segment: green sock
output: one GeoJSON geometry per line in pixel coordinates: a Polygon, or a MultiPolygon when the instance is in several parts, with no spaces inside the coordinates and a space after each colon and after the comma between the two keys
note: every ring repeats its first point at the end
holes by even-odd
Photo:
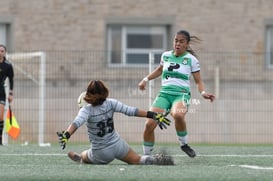
{"type": "Polygon", "coordinates": [[[179,140],[181,146],[182,146],[188,143],[188,135],[187,131],[177,131],[178,140],[179,140]]]}
{"type": "Polygon", "coordinates": [[[154,142],[144,142],[143,145],[143,151],[145,155],[151,155],[152,149],[153,151],[154,142]]]}

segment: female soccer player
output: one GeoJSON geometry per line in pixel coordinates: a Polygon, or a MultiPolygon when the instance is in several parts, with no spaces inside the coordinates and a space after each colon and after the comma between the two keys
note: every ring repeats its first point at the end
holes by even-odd
{"type": "MultiPolygon", "coordinates": [[[[191,96],[190,91],[190,77],[192,75],[203,98],[208,99],[212,102],[215,97],[214,95],[206,92],[203,83],[201,79],[199,63],[194,51],[191,48],[189,44],[191,40],[199,40],[199,38],[194,36],[190,36],[189,32],[183,30],[176,32],[173,42],[173,50],[164,52],[161,57],[160,65],[152,72],[143,79],[138,85],[141,90],[144,90],[147,82],[160,76],[162,77],[161,84],[162,84],[161,89],[158,95],[155,99],[150,109],[151,111],[160,112],[169,111],[175,122],[176,133],[180,142],[181,149],[190,157],[195,157],[196,155],[195,151],[188,146],[188,134],[186,126],[185,116],[187,112],[191,96]]],[[[144,141],[143,150],[145,155],[149,155],[152,152],[155,140],[154,130],[157,125],[151,119],[147,119],[145,126],[143,137],[144,137],[144,141]]]]}
{"type": "Polygon", "coordinates": [[[80,109],[78,114],[72,123],[63,133],[57,132],[59,138],[60,146],[64,149],[67,142],[77,129],[85,123],[88,129],[88,134],[91,145],[90,149],[84,151],[80,154],[73,152],[69,152],[68,155],[73,161],[94,164],[108,164],[116,158],[129,164],[156,164],[160,165],[173,164],[172,158],[166,155],[150,156],[140,156],[133,150],[129,146],[126,141],[123,140],[115,130],[113,118],[115,112],[119,112],[129,116],[147,117],[153,119],[157,125],[158,125],[162,128],[170,124],[170,120],[164,117],[164,115],[149,111],[148,112],[137,108],[128,106],[115,99],[107,98],[109,93],[108,89],[102,81],[96,80],[92,80],[89,84],[84,99],[88,104],[80,109]]]}
{"type": "Polygon", "coordinates": [[[4,85],[5,83],[6,78],[8,77],[9,81],[9,87],[8,102],[12,102],[13,98],[13,79],[14,75],[13,68],[12,64],[6,59],[6,48],[4,45],[0,44],[0,145],[2,145],[2,138],[4,123],[4,110],[6,102],[6,94],[4,85]]]}

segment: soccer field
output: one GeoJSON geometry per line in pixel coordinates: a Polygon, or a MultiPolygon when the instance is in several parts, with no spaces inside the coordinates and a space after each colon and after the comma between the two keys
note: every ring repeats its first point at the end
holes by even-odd
{"type": "MultiPolygon", "coordinates": [[[[37,180],[89,180],[102,181],[106,180],[117,181],[154,181],[179,181],[228,181],[246,181],[273,181],[273,145],[203,145],[193,144],[192,146],[198,154],[196,158],[190,158],[180,151],[178,145],[156,145],[155,153],[163,149],[173,156],[175,162],[175,166],[137,165],[129,165],[117,160],[108,165],[94,165],[78,164],[71,161],[65,154],[71,150],[79,152],[89,147],[89,145],[84,145],[68,144],[64,151],[56,144],[49,147],[40,147],[37,145],[17,145],[13,144],[0,147],[0,164],[1,162],[0,177],[1,181],[37,180]]],[[[131,146],[139,153],[142,153],[142,148],[140,144],[131,146]]]]}

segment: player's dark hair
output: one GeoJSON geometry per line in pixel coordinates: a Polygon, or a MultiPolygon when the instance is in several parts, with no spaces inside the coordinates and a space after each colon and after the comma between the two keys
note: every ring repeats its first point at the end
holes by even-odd
{"type": "MultiPolygon", "coordinates": [[[[191,36],[189,32],[185,30],[181,30],[179,31],[175,34],[180,35],[184,35],[186,38],[188,42],[188,43],[193,42],[199,42],[202,40],[196,36],[191,36]]],[[[192,49],[190,45],[189,45],[187,49],[188,52],[197,57],[198,57],[194,50],[192,49]]]]}
{"type": "Polygon", "coordinates": [[[93,80],[91,81],[90,81],[88,86],[87,89],[86,94],[84,98],[84,100],[88,103],[93,105],[94,106],[101,105],[105,101],[109,94],[109,90],[108,89],[102,81],[98,80],[93,80]]]}
{"type": "MultiPolygon", "coordinates": [[[[5,45],[1,44],[0,43],[0,47],[3,47],[6,52],[6,48],[7,49],[5,45]]],[[[6,57],[4,55],[4,60],[6,60],[6,57]]]]}

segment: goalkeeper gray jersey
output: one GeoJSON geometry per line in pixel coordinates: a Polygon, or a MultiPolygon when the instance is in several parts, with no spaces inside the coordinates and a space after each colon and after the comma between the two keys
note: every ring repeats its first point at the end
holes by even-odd
{"type": "Polygon", "coordinates": [[[89,104],[80,109],[78,114],[72,123],[78,128],[85,123],[87,127],[88,131],[89,140],[92,145],[92,149],[101,149],[111,145],[117,142],[120,138],[119,134],[115,131],[114,126],[113,115],[114,117],[114,112],[119,112],[124,114],[128,116],[135,116],[137,112],[137,108],[126,105],[114,99],[107,98],[102,105],[97,106],[93,106],[89,104]]]}

